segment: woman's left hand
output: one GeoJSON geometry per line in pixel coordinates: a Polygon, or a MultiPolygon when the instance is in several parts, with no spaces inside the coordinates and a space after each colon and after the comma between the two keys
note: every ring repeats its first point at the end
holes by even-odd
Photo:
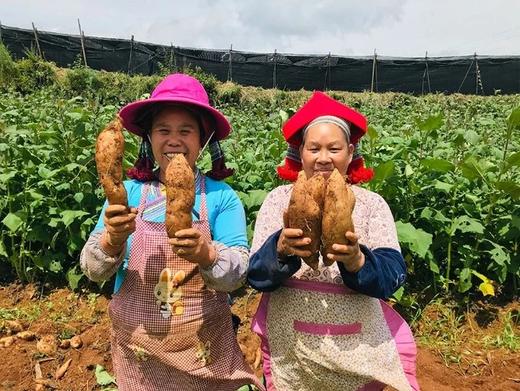
{"type": "Polygon", "coordinates": [[[168,239],[174,253],[192,263],[198,264],[202,267],[210,267],[215,261],[217,256],[215,247],[205,239],[204,239],[199,231],[193,228],[180,230],[175,233],[175,237],[168,239]]]}
{"type": "Polygon", "coordinates": [[[339,244],[337,243],[333,244],[332,249],[335,251],[327,254],[327,258],[331,260],[343,263],[347,271],[354,273],[360,270],[363,266],[365,262],[365,257],[360,248],[358,243],[359,237],[354,232],[347,231],[345,236],[349,244],[339,244]]]}

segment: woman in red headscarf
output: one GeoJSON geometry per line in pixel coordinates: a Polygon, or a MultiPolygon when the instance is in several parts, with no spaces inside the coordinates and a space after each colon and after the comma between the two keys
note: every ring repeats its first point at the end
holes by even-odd
{"type": "Polygon", "coordinates": [[[361,114],[320,92],[315,92],[309,101],[283,125],[283,134],[290,147],[284,163],[277,171],[282,179],[295,181],[302,169],[308,178],[318,174],[328,178],[334,169],[347,177],[356,199],[353,217],[355,232],[344,232],[348,244],[334,244],[332,252],[322,255],[335,262],[326,267],[320,255],[319,267],[315,271],[300,259],[312,255],[303,247],[310,243],[310,238],[304,237],[302,230],[284,227],[284,218],[292,192],[292,185],[280,186],[269,193],[258,214],[254,234],[248,276],[249,284],[264,293],[252,327],[261,337],[264,362],[264,373],[268,390],[382,390],[387,384],[399,390],[419,390],[415,375],[415,344],[410,329],[404,320],[382,300],[388,298],[405,281],[406,267],[399,247],[395,224],[389,207],[381,196],[355,185],[370,180],[373,175],[372,170],[365,168],[363,160],[357,149],[357,144],[368,128],[366,120],[361,114]]]}

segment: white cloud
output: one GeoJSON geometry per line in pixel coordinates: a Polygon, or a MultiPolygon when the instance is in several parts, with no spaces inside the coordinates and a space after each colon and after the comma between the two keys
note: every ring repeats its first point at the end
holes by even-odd
{"type": "Polygon", "coordinates": [[[513,0],[496,0],[492,2],[477,2],[473,0],[364,0],[287,0],[283,1],[267,0],[199,0],[185,1],[173,0],[143,1],[136,0],[90,1],[56,0],[52,3],[33,0],[2,0],[0,7],[1,22],[6,25],[27,28],[34,22],[38,29],[73,34],[78,34],[77,20],[79,16],[85,34],[128,39],[133,34],[136,40],[170,45],[220,49],[227,49],[231,43],[236,50],[267,52],[273,51],[306,54],[331,52],[338,55],[371,55],[375,48],[380,55],[395,56],[424,56],[426,49],[431,56],[442,55],[490,54],[519,54],[520,24],[517,20],[520,13],[520,2],[513,0]]]}

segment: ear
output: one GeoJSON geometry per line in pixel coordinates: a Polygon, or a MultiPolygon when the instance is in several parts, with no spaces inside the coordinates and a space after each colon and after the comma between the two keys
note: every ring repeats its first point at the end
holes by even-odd
{"type": "Polygon", "coordinates": [[[174,281],[179,284],[180,283],[182,283],[186,276],[184,271],[180,270],[181,271],[176,272],[173,278],[174,281]]]}
{"type": "Polygon", "coordinates": [[[171,279],[171,272],[169,268],[165,268],[161,271],[159,281],[161,282],[168,283],[171,279]]]}

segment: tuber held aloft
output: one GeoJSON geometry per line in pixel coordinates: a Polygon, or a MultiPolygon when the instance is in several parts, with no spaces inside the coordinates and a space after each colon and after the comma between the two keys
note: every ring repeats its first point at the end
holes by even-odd
{"type": "Polygon", "coordinates": [[[109,205],[115,204],[128,206],[127,194],[123,184],[122,162],[123,158],[125,143],[122,130],[123,128],[121,120],[118,115],[114,120],[110,122],[104,130],[97,136],[95,159],[99,178],[105,192],[109,205]]]}
{"type": "Polygon", "coordinates": [[[168,238],[174,238],[176,232],[183,229],[187,229],[192,227],[192,211],[195,200],[195,180],[193,171],[185,158],[183,154],[175,154],[168,164],[165,175],[166,195],[167,199],[166,210],[166,218],[165,220],[168,238]]]}

